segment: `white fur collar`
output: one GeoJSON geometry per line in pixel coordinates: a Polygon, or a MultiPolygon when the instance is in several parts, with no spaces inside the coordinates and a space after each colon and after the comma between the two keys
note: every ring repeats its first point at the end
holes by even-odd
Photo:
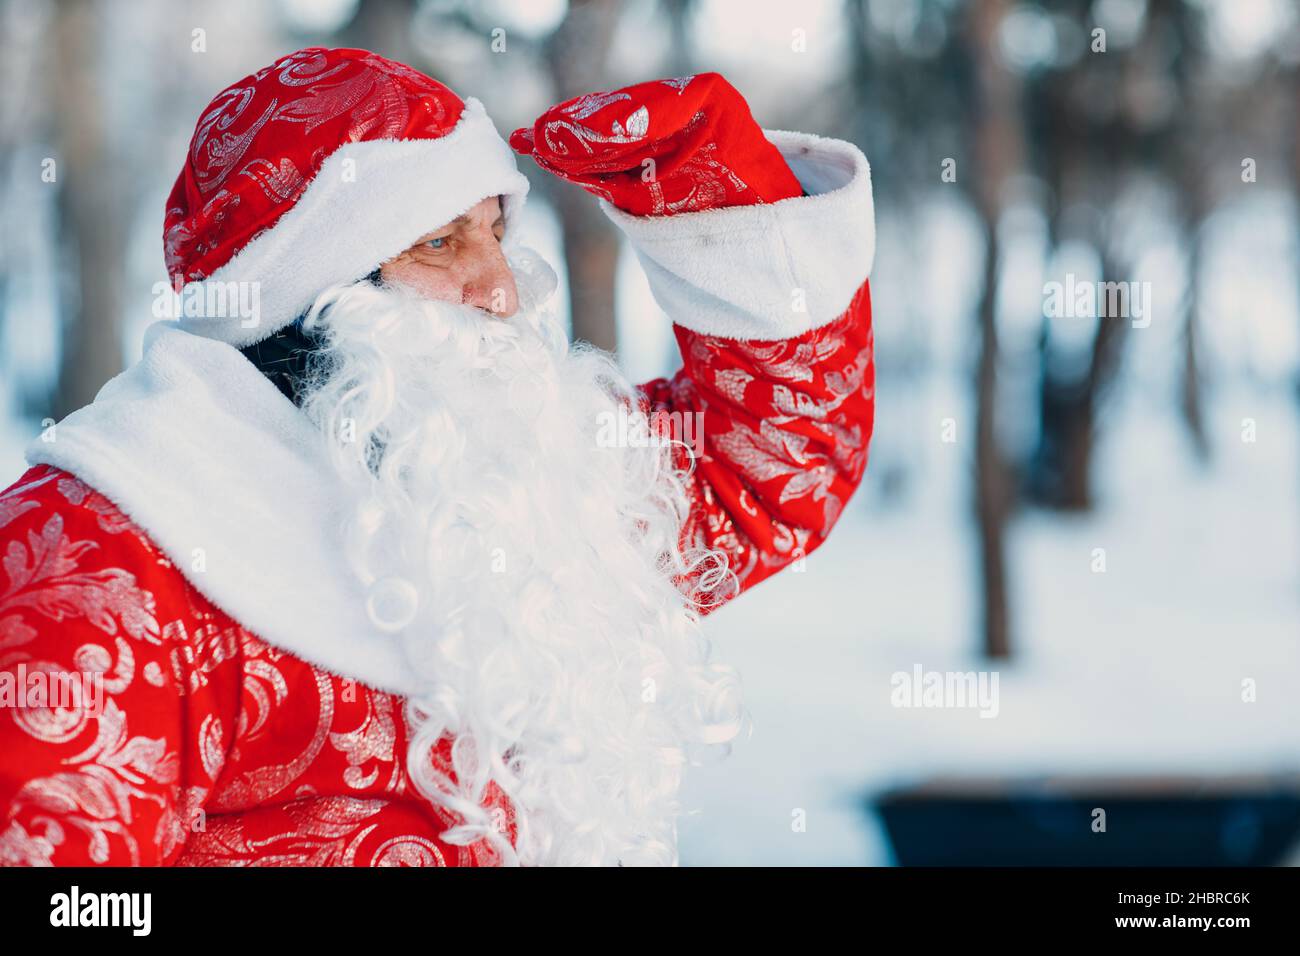
{"type": "Polygon", "coordinates": [[[255,635],[326,670],[388,692],[409,695],[414,692],[394,637],[372,628],[364,611],[365,594],[346,566],[337,530],[342,498],[311,424],[234,346],[181,331],[173,322],[159,322],[148,329],[143,359],[105,385],[94,402],[57,423],[52,440],[36,439],[25,452],[30,464],[47,464],[69,471],[115,502],[136,524],[143,528],[198,590],[255,635]]]}

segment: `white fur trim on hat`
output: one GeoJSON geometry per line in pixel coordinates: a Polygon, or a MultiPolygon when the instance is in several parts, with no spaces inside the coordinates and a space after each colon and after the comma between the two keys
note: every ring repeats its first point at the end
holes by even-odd
{"type": "Polygon", "coordinates": [[[250,316],[227,307],[213,310],[224,314],[181,317],[182,329],[241,348],[266,338],[292,322],[328,285],[362,278],[430,232],[446,224],[488,196],[502,195],[508,231],[528,190],[528,180],[518,171],[513,153],[476,98],[466,98],[463,115],[451,131],[438,139],[362,141],[343,145],[327,158],[292,208],[204,281],[188,283],[182,294],[188,301],[257,303],[250,316]],[[233,291],[228,282],[249,283],[237,297],[206,294],[215,283],[233,291]]]}

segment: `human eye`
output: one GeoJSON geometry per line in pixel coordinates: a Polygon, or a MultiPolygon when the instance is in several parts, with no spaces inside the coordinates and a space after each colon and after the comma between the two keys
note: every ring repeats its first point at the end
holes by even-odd
{"type": "Polygon", "coordinates": [[[450,238],[449,236],[433,237],[426,241],[425,245],[433,250],[440,251],[446,248],[446,244],[450,238]]]}

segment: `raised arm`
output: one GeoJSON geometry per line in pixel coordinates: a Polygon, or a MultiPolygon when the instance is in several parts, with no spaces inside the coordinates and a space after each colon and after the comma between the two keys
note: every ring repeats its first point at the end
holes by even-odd
{"type": "Polygon", "coordinates": [[[664,412],[684,443],[678,450],[680,465],[693,453],[692,510],[683,532],[686,545],[722,550],[734,575],[702,599],[705,612],[807,555],[823,542],[864,473],[873,421],[874,369],[868,277],[875,249],[869,168],[859,149],[846,142],[804,134],[761,130],[739,93],[717,74],[702,74],[591,94],[556,106],[510,140],[518,151],[531,153],[540,165],[600,196],[603,208],[633,244],[657,301],[672,320],[684,363],[677,375],[643,385],[647,413],[664,412]]]}

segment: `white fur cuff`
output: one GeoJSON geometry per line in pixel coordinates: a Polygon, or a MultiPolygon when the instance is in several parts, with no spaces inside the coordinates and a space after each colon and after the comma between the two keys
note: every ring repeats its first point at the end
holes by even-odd
{"type": "Polygon", "coordinates": [[[809,195],[770,203],[652,217],[630,215],[602,200],[602,208],[630,239],[645,270],[655,299],[674,322],[699,333],[746,340],[790,338],[826,324],[842,314],[871,270],[875,245],[874,216],[869,166],[862,152],[851,143],[803,133],[765,130],[809,195]]]}

